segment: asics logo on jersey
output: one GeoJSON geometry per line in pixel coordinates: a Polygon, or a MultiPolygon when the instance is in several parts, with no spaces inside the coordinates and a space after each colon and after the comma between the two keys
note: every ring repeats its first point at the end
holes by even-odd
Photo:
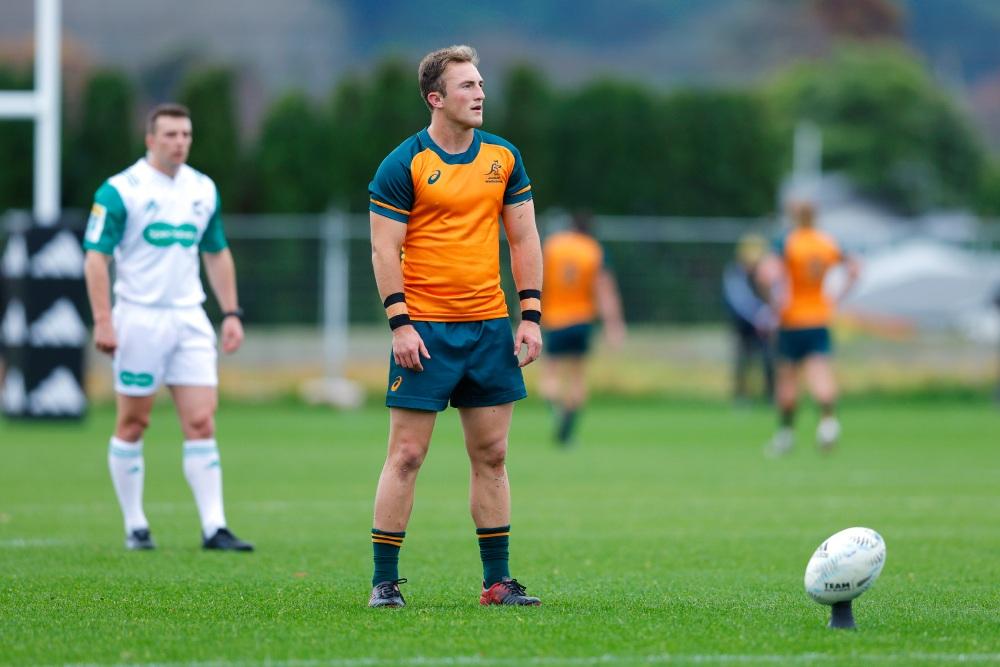
{"type": "Polygon", "coordinates": [[[441,174],[441,170],[435,170],[430,176],[427,181],[428,184],[434,184],[440,178],[441,174]]]}
{"type": "Polygon", "coordinates": [[[503,183],[502,166],[499,160],[493,160],[489,171],[484,175],[488,178],[484,179],[486,183],[503,183]]]}
{"type": "Polygon", "coordinates": [[[196,243],[198,234],[197,227],[191,223],[185,223],[178,225],[174,225],[164,222],[154,222],[146,227],[143,232],[143,238],[152,245],[159,247],[167,247],[175,243],[179,244],[183,247],[190,247],[196,243]]]}
{"type": "Polygon", "coordinates": [[[128,386],[135,386],[144,388],[149,387],[153,384],[153,376],[148,373],[135,373],[128,371],[120,371],[119,378],[123,385],[128,386]]]}
{"type": "Polygon", "coordinates": [[[394,392],[398,389],[402,382],[402,378],[401,376],[397,376],[390,387],[390,390],[394,392]]]}

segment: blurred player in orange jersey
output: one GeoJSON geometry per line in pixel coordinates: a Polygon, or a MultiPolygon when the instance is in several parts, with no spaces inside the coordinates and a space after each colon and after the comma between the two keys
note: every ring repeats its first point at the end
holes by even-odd
{"type": "Polygon", "coordinates": [[[421,95],[430,112],[430,125],[404,141],[384,159],[369,187],[373,269],[393,335],[386,398],[390,413],[388,453],[377,487],[372,535],[374,569],[370,607],[402,607],[405,603],[399,589],[398,556],[413,505],[416,477],[428,450],[437,414],[450,404],[459,410],[470,467],[470,506],[484,570],[479,604],[533,606],[541,603],[509,574],[510,494],[505,463],[514,402],[527,396],[520,368],[537,359],[541,350],[542,255],[535,219],[530,182],[517,149],[503,138],[482,131],[485,90],[474,48],[457,45],[430,53],[421,61],[418,72],[421,95]],[[513,274],[521,300],[521,321],[513,335],[500,279],[499,224],[501,219],[509,242],[513,274]]]}
{"type": "Polygon", "coordinates": [[[545,335],[545,351],[540,387],[543,397],[557,409],[556,441],[563,446],[571,443],[577,416],[587,397],[585,362],[589,349],[591,332],[595,319],[600,315],[606,339],[612,347],[619,347],[626,336],[619,291],[614,276],[608,268],[603,249],[590,232],[590,214],[579,212],[572,217],[570,229],[549,236],[543,246],[545,273],[544,291],[546,308],[542,319],[545,335]]]}
{"type": "Polygon", "coordinates": [[[772,456],[780,456],[790,451],[794,444],[794,423],[800,369],[804,374],[809,390],[820,407],[821,417],[816,433],[817,445],[823,450],[830,450],[839,439],[841,427],[835,415],[837,387],[830,359],[832,350],[829,328],[837,304],[850,290],[858,276],[858,264],[854,259],[844,254],[834,240],[815,226],[816,211],[812,203],[802,200],[794,200],[787,206],[793,227],[776,245],[775,254],[768,257],[759,269],[759,275],[772,307],[779,315],[776,385],[776,401],[780,417],[779,429],[767,446],[767,453],[772,456]],[[832,299],[824,292],[824,280],[829,270],[839,264],[845,264],[847,278],[839,295],[832,299]]]}

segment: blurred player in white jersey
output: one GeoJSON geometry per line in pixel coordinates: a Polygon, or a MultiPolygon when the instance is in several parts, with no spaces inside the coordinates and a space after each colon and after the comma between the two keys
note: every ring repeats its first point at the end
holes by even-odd
{"type": "Polygon", "coordinates": [[[186,165],[192,139],[192,123],[186,107],[167,103],[154,108],[148,118],[145,139],[147,155],[122,172],[108,179],[97,191],[85,235],[85,276],[94,322],[94,341],[97,349],[112,356],[118,414],[108,456],[112,480],[124,515],[127,549],[154,549],[142,502],[144,473],[143,437],[158,388],[165,383],[172,395],[183,432],[183,468],[196,502],[202,525],[202,545],[204,549],[250,551],[254,548],[228,531],[223,507],[221,469],[215,434],[214,417],[217,405],[216,333],[201,305],[206,296],[199,275],[199,252],[212,288],[223,311],[221,331],[223,352],[234,353],[243,342],[242,312],[238,305],[234,263],[223,231],[219,196],[213,180],[186,165]],[[111,307],[109,263],[115,260],[115,306],[111,307]]]}

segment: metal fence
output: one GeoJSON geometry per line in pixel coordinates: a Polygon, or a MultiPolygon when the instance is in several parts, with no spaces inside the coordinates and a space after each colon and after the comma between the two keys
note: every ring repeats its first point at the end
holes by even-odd
{"type": "MultiPolygon", "coordinates": [[[[225,227],[236,261],[241,302],[251,323],[263,325],[319,325],[339,322],[348,325],[381,323],[384,318],[371,267],[368,216],[333,213],[318,215],[227,215],[225,227]]],[[[721,297],[721,275],[741,236],[751,231],[773,236],[779,225],[774,219],[702,218],[650,218],[599,216],[594,221],[595,235],[600,239],[620,286],[626,318],[633,324],[698,324],[724,321],[726,314],[721,297]]],[[[974,236],[959,243],[968,249],[995,255],[1000,249],[1000,223],[983,224],[974,236]]],[[[510,304],[517,306],[506,243],[501,235],[500,251],[502,280],[510,304]]],[[[539,226],[542,236],[565,225],[565,216],[558,213],[539,215],[539,226]]],[[[0,254],[8,233],[2,229],[0,254]]],[[[210,295],[209,310],[215,308],[210,295]]]]}
{"type": "MultiPolygon", "coordinates": [[[[241,299],[250,320],[262,324],[317,324],[335,313],[345,313],[349,324],[380,323],[384,316],[371,269],[368,217],[333,213],[319,216],[228,216],[226,230],[237,262],[241,299]]],[[[733,255],[734,247],[742,233],[765,230],[771,221],[754,219],[644,219],[608,217],[596,220],[596,234],[601,240],[620,285],[627,317],[634,323],[697,323],[719,321],[725,316],[719,287],[723,268],[733,255]]],[[[506,243],[502,238],[500,247],[502,282],[510,298],[514,292],[506,243]]],[[[543,234],[562,226],[562,216],[548,215],[538,221],[543,234]]]]}

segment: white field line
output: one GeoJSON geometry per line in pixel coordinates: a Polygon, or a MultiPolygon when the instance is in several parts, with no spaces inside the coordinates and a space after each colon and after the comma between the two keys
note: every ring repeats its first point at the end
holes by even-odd
{"type": "Polygon", "coordinates": [[[70,543],[69,541],[60,539],[22,538],[13,538],[9,539],[0,540],[0,549],[14,549],[25,548],[48,547],[64,546],[70,543]]]}
{"type": "MultiPolygon", "coordinates": [[[[762,654],[684,654],[610,655],[563,657],[522,657],[492,658],[473,655],[465,656],[370,658],[365,657],[323,660],[264,660],[257,662],[241,660],[237,662],[221,661],[177,663],[122,663],[122,665],[142,665],[146,667],[232,667],[248,665],[259,665],[263,667],[378,667],[396,665],[407,667],[498,667],[522,665],[544,667],[584,667],[608,665],[679,665],[694,664],[701,665],[818,664],[834,662],[866,665],[875,664],[966,663],[973,664],[1000,663],[1000,653],[931,653],[910,652],[894,654],[852,654],[842,655],[810,653],[792,655],[762,654]]],[[[85,663],[70,667],[92,667],[85,663]]]]}

